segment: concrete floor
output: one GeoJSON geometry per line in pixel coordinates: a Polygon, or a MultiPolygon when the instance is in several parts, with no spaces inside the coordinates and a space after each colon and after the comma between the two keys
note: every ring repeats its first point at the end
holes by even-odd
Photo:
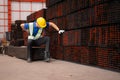
{"type": "Polygon", "coordinates": [[[120,73],[112,71],[102,69],[94,67],[87,66],[74,63],[58,60],[52,59],[50,63],[47,63],[43,61],[35,61],[31,63],[27,63],[25,60],[14,58],[16,57],[12,57],[5,55],[1,55],[0,53],[0,80],[120,80],[120,73]]]}

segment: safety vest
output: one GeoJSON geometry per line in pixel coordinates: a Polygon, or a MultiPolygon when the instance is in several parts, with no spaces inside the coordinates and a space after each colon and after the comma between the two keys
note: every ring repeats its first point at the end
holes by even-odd
{"type": "Polygon", "coordinates": [[[29,33],[30,33],[28,37],[28,39],[32,39],[35,40],[39,38],[40,36],[41,38],[42,28],[39,28],[38,32],[34,37],[33,34],[33,26],[34,28],[33,23],[29,23],[29,33]]]}

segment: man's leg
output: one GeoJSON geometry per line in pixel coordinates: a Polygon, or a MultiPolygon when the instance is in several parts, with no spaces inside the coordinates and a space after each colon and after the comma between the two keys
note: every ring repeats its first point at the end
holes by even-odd
{"type": "Polygon", "coordinates": [[[32,61],[31,51],[32,49],[32,44],[33,40],[32,39],[28,39],[27,52],[27,61],[30,62],[32,61]]]}
{"type": "Polygon", "coordinates": [[[37,40],[37,43],[38,45],[45,44],[45,53],[44,51],[45,55],[45,61],[49,62],[50,60],[50,55],[49,48],[50,38],[47,36],[40,38],[37,40]]]}

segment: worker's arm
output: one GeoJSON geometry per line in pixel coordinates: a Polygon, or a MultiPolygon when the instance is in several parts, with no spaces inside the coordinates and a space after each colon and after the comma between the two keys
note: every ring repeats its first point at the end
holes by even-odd
{"type": "Polygon", "coordinates": [[[25,24],[23,22],[20,26],[22,29],[23,30],[28,32],[28,30],[24,28],[25,24]]]}
{"type": "Polygon", "coordinates": [[[57,25],[52,22],[49,22],[49,26],[50,26],[57,30],[58,32],[59,30],[59,29],[57,25]]]}
{"type": "Polygon", "coordinates": [[[64,31],[65,30],[60,30],[57,25],[52,22],[49,22],[49,26],[50,26],[57,30],[59,34],[63,33],[64,31]]]}
{"type": "Polygon", "coordinates": [[[25,30],[24,27],[24,23],[23,23],[19,26],[24,30],[25,30]]]}

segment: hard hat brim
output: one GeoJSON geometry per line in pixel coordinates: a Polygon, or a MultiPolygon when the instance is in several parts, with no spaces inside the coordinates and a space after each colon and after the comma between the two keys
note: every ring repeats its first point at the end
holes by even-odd
{"type": "Polygon", "coordinates": [[[38,27],[45,28],[46,26],[46,24],[44,25],[37,24],[40,26],[38,27]]]}

